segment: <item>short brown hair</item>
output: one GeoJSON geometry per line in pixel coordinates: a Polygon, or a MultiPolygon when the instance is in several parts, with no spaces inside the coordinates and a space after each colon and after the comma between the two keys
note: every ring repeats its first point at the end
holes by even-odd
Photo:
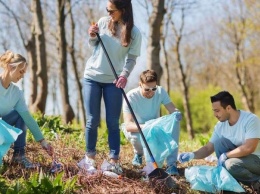
{"type": "Polygon", "coordinates": [[[140,79],[141,83],[144,83],[157,82],[157,75],[155,71],[153,70],[146,70],[142,72],[140,76],[140,79]]]}

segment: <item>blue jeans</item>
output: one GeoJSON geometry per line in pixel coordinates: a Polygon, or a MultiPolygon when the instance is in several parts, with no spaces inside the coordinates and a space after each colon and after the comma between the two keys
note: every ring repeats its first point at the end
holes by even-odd
{"type": "MultiPolygon", "coordinates": [[[[239,181],[245,184],[250,184],[250,183],[255,181],[260,180],[260,158],[254,154],[250,154],[250,155],[244,157],[236,158],[229,158],[225,161],[223,166],[227,169],[232,176],[239,181]]],[[[217,144],[214,144],[214,148],[216,153],[216,155],[219,159],[219,157],[222,153],[230,151],[236,148],[238,146],[236,146],[229,140],[225,138],[220,138],[217,144]]]]}
{"type": "Polygon", "coordinates": [[[12,126],[14,126],[17,128],[21,129],[23,132],[19,135],[17,139],[14,143],[14,151],[13,155],[15,156],[19,155],[23,155],[25,154],[26,136],[26,130],[27,128],[22,118],[16,110],[12,110],[11,112],[1,118],[4,120],[4,121],[12,126]]]}
{"type": "Polygon", "coordinates": [[[91,80],[83,78],[83,89],[84,103],[86,114],[86,118],[87,120],[85,133],[86,145],[86,152],[87,156],[92,156],[92,157],[96,155],[96,148],[97,138],[98,134],[97,131],[100,121],[100,117],[101,99],[103,95],[106,112],[106,122],[108,130],[108,140],[110,151],[109,156],[114,159],[118,159],[120,150],[120,138],[119,121],[122,105],[122,93],[120,89],[116,87],[114,83],[101,83],[91,80]]]}

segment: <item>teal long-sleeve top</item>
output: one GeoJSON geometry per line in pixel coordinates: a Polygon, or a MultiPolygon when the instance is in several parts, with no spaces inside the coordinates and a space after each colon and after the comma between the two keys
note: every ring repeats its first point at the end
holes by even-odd
{"type": "Polygon", "coordinates": [[[38,141],[44,139],[43,135],[37,123],[34,119],[29,112],[27,105],[26,105],[23,93],[20,89],[18,89],[20,88],[12,83],[11,82],[8,88],[3,88],[2,84],[0,80],[0,117],[2,117],[6,115],[12,111],[12,110],[16,110],[20,115],[23,119],[26,125],[32,133],[36,141],[38,141]]]}

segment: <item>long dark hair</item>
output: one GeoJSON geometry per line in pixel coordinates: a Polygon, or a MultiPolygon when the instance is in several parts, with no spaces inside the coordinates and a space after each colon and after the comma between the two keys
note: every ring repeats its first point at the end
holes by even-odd
{"type": "MultiPolygon", "coordinates": [[[[126,47],[130,44],[131,40],[131,32],[134,25],[133,16],[133,14],[131,0],[108,0],[113,4],[114,4],[116,8],[122,12],[122,18],[123,26],[121,30],[121,44],[122,46],[126,47]]],[[[108,27],[111,32],[113,36],[116,36],[116,27],[118,22],[112,22],[112,20],[110,20],[108,27]]]]}

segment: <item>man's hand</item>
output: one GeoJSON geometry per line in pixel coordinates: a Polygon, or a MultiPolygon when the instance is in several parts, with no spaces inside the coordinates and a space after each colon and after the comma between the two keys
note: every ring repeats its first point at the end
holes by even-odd
{"type": "Polygon", "coordinates": [[[192,152],[185,152],[187,153],[183,153],[178,156],[178,160],[182,163],[187,162],[193,159],[194,157],[194,153],[192,152]]]}
{"type": "Polygon", "coordinates": [[[222,153],[219,158],[218,161],[218,166],[222,166],[223,164],[228,158],[226,154],[227,153],[222,153]]]}
{"type": "Polygon", "coordinates": [[[43,149],[46,150],[47,153],[51,156],[55,155],[54,154],[54,150],[52,146],[45,140],[43,140],[40,142],[43,149]]]}

